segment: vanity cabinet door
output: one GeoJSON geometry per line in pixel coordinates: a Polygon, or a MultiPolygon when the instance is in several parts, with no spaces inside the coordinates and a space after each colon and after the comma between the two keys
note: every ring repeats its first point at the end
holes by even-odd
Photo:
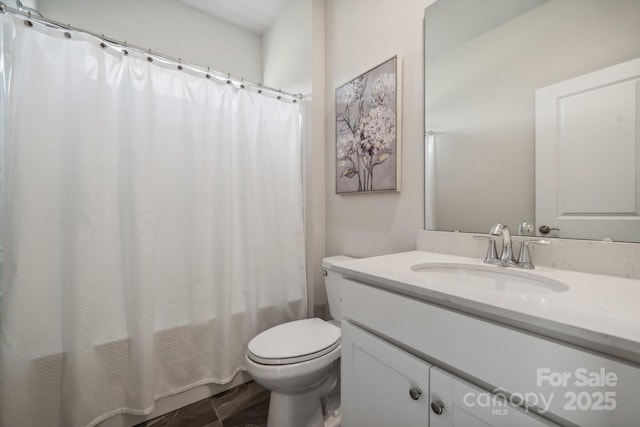
{"type": "Polygon", "coordinates": [[[455,376],[436,367],[432,367],[430,373],[430,389],[429,400],[431,404],[430,427],[483,427],[487,426],[504,427],[545,427],[558,425],[512,405],[500,396],[479,388],[455,376]]]}
{"type": "Polygon", "coordinates": [[[341,381],[342,411],[342,427],[409,427],[428,426],[429,410],[429,371],[430,365],[383,340],[343,320],[342,325],[341,381]]]}

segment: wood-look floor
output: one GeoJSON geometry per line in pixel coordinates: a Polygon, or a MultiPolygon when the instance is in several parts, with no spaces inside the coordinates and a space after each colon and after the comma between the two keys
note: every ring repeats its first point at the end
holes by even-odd
{"type": "Polygon", "coordinates": [[[270,392],[254,382],[249,382],[215,396],[197,402],[172,412],[140,424],[135,427],[265,427],[268,413],[270,392]]]}

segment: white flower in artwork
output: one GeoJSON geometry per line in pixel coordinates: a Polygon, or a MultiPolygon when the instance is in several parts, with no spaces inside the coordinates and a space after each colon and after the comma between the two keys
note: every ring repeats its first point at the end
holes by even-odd
{"type": "Polygon", "coordinates": [[[348,164],[354,164],[352,157],[356,153],[357,147],[357,142],[353,134],[349,133],[341,135],[338,139],[337,148],[337,153],[336,153],[340,166],[345,166],[348,164]]]}
{"type": "Polygon", "coordinates": [[[364,91],[365,85],[363,81],[363,76],[355,79],[351,82],[346,85],[343,96],[344,102],[349,106],[354,104],[358,102],[362,99],[364,91]]]}
{"type": "Polygon", "coordinates": [[[372,85],[371,94],[369,101],[373,106],[379,106],[386,105],[388,101],[393,93],[395,88],[395,76],[389,73],[385,73],[380,75],[372,85]]]}
{"type": "Polygon", "coordinates": [[[385,106],[379,106],[371,109],[363,122],[362,132],[363,140],[367,141],[369,147],[369,154],[375,154],[384,149],[389,149],[395,137],[396,132],[395,121],[395,116],[392,110],[385,106]]]}

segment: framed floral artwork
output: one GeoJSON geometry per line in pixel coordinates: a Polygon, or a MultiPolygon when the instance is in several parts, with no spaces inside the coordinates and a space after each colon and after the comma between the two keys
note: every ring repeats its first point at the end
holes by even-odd
{"type": "Polygon", "coordinates": [[[400,135],[400,77],[398,56],[393,57],[336,89],[336,194],[358,194],[384,191],[400,191],[401,144],[400,135]]]}

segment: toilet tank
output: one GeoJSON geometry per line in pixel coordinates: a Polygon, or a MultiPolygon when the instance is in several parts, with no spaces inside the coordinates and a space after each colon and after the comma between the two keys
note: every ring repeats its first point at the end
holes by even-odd
{"type": "Polygon", "coordinates": [[[333,271],[333,265],[337,262],[350,260],[355,258],[340,255],[340,256],[327,257],[322,260],[322,269],[324,277],[327,295],[327,298],[331,316],[335,320],[340,321],[342,320],[341,307],[341,284],[344,277],[339,273],[333,271]]]}

